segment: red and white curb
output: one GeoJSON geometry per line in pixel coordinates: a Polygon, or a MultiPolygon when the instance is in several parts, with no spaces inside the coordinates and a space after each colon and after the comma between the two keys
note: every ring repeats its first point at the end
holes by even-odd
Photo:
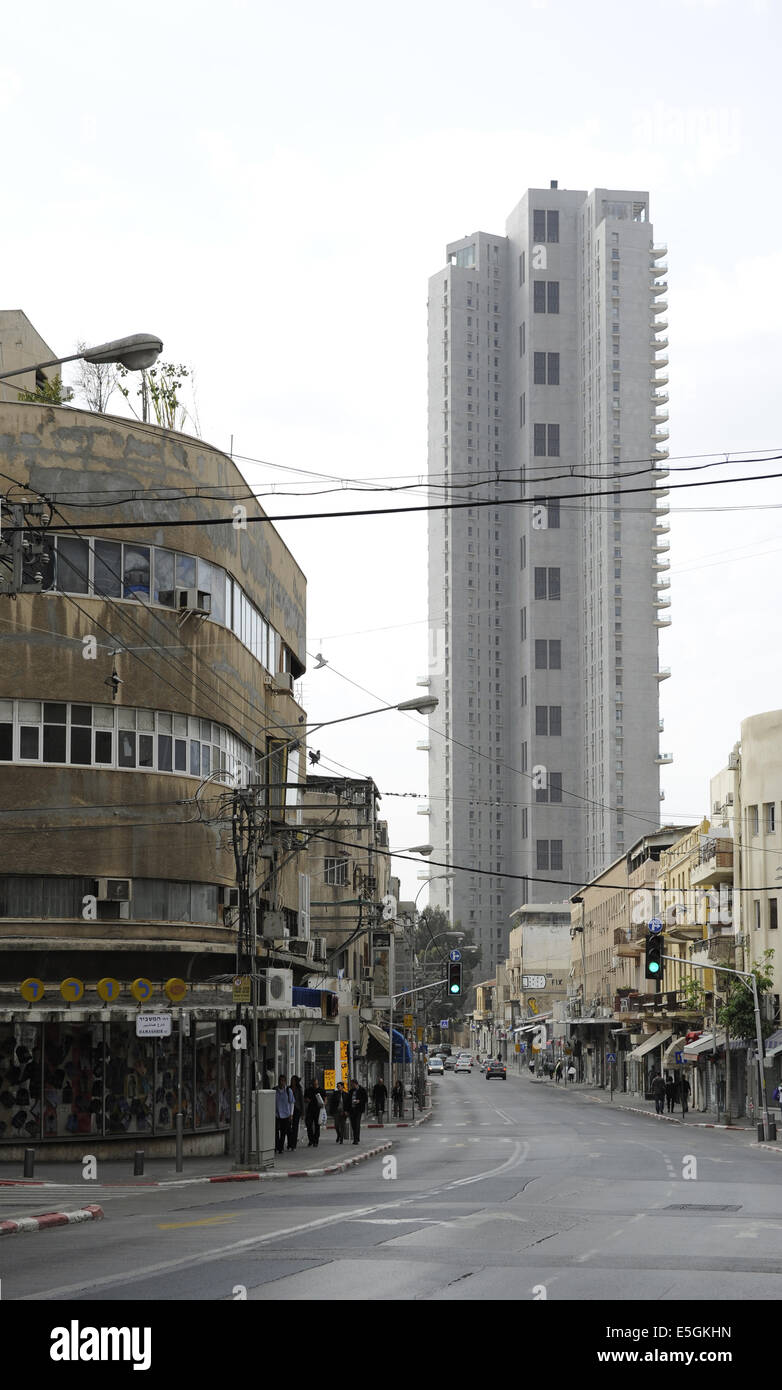
{"type": "Polygon", "coordinates": [[[0,1236],[17,1233],[37,1231],[94,1220],[101,1220],[104,1216],[103,1209],[97,1205],[91,1204],[83,1208],[70,1212],[45,1213],[37,1217],[21,1218],[17,1220],[0,1221],[0,1236]]]}
{"type": "MultiPolygon", "coordinates": [[[[266,1172],[250,1171],[185,1178],[137,1181],[131,1180],[114,1182],[96,1183],[95,1187],[115,1190],[134,1191],[150,1187],[163,1188],[208,1183],[230,1183],[275,1180],[283,1178],[314,1177],[344,1171],[358,1163],[377,1156],[394,1146],[390,1140],[337,1163],[310,1169],[266,1172]]],[[[38,1186],[51,1189],[72,1188],[73,1184],[44,1180],[2,1179],[0,1186],[38,1186]]],[[[433,1112],[430,1110],[414,1122],[399,1123],[395,1126],[367,1126],[367,1128],[417,1127],[429,1120],[433,1112]]],[[[19,1223],[0,1223],[0,1234],[6,1225],[11,1225],[15,1230],[19,1223]]],[[[90,1219],[81,1215],[80,1220],[90,1219]]]]}

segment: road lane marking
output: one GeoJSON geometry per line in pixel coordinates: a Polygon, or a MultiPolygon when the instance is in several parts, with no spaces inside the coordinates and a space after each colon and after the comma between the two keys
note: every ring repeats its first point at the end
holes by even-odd
{"type": "Polygon", "coordinates": [[[325,1228],[379,1212],[393,1210],[462,1186],[492,1178],[525,1160],[529,1151],[529,1144],[514,1142],[514,1152],[507,1161],[498,1167],[438,1188],[426,1190],[413,1196],[344,1211],[293,1226],[236,1241],[213,1250],[156,1263],[104,1277],[99,1277],[22,1296],[18,1301],[42,1301],[92,1289],[126,1284],[165,1273],[204,1265],[289,1237],[325,1228]]]}
{"type": "Polygon", "coordinates": [[[192,1221],[173,1223],[156,1223],[159,1230],[170,1230],[197,1227],[211,1226],[236,1219],[235,1214],[223,1214],[192,1221]]]}

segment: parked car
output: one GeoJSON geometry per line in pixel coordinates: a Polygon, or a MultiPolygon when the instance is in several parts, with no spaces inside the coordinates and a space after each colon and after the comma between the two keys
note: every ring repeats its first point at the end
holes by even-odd
{"type": "Polygon", "coordinates": [[[463,1072],[471,1073],[472,1067],[471,1058],[463,1056],[457,1059],[454,1070],[456,1074],[463,1072]]]}
{"type": "Polygon", "coordinates": [[[501,1077],[504,1081],[506,1078],[506,1068],[504,1063],[500,1061],[489,1061],[486,1067],[486,1079],[490,1079],[493,1077],[501,1077]]]}
{"type": "Polygon", "coordinates": [[[438,1056],[433,1056],[428,1059],[428,1075],[444,1075],[444,1070],[445,1070],[442,1058],[438,1056]]]}

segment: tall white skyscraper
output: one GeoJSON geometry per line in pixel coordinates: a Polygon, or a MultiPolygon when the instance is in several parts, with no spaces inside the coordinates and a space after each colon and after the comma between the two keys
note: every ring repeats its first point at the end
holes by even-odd
{"type": "Polygon", "coordinates": [[[445,267],[429,283],[429,481],[456,508],[429,513],[430,687],[439,700],[429,739],[430,836],[437,858],[462,867],[432,883],[431,900],[477,934],[487,975],[506,954],[510,912],[523,902],[562,898],[659,823],[659,705],[658,632],[668,622],[665,489],[647,490],[666,477],[665,250],[654,245],[647,193],[632,191],[550,189],[528,191],[508,219],[505,236],[478,232],[447,246],[445,267]]]}

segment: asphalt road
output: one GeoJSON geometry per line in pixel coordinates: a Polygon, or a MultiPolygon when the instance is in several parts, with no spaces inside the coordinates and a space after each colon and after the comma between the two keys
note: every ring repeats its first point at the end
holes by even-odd
{"type": "MultiPolygon", "coordinates": [[[[519,1078],[489,1081],[475,1073],[434,1079],[435,1116],[418,1130],[398,1131],[392,1152],[338,1175],[243,1186],[206,1185],[113,1192],[103,1222],[2,1239],[0,1255],[3,1300],[334,1300],[676,1300],[776,1300],[782,1297],[782,1219],[779,1208],[782,1160],[730,1132],[674,1126],[623,1112],[519,1078]]],[[[39,1198],[24,1197],[26,1211],[43,1210],[39,1198]]],[[[80,1184],[86,1202],[100,1198],[80,1184]]]]}

